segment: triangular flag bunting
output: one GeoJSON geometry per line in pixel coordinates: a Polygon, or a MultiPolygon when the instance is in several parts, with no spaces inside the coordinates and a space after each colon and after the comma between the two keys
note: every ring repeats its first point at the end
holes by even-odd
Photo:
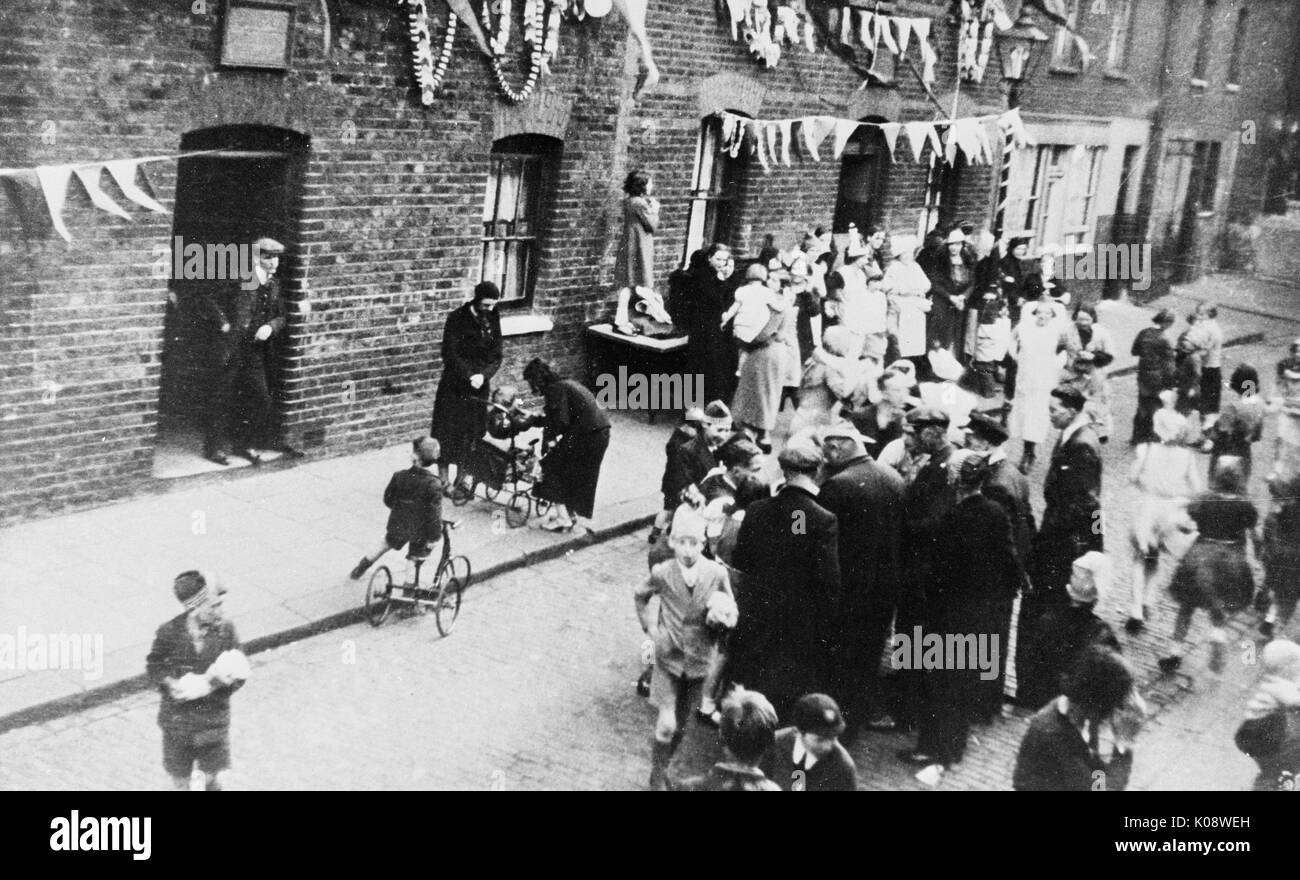
{"type": "Polygon", "coordinates": [[[903,128],[907,135],[913,152],[914,160],[919,163],[927,139],[926,130],[929,124],[922,122],[909,122],[903,124],[903,128]]]}
{"type": "Polygon", "coordinates": [[[104,165],[126,197],[133,202],[152,211],[160,213],[167,213],[167,209],[134,183],[140,160],[128,159],[106,162],[104,165]]]}
{"type": "Polygon", "coordinates": [[[767,149],[774,165],[778,163],[777,140],[779,129],[777,124],[770,123],[764,126],[764,131],[767,149]]]}
{"type": "Polygon", "coordinates": [[[839,159],[847,143],[859,126],[858,122],[851,120],[838,120],[834,122],[834,135],[833,158],[839,159]]]}
{"type": "Polygon", "coordinates": [[[778,123],[782,148],[781,151],[781,163],[789,168],[792,164],[791,149],[791,139],[793,120],[783,120],[778,123]]]}
{"type": "Polygon", "coordinates": [[[878,125],[886,141],[888,146],[891,163],[894,161],[894,153],[899,133],[902,127],[899,123],[884,123],[878,125]]]}
{"type": "Polygon", "coordinates": [[[68,165],[39,166],[35,170],[43,194],[50,213],[50,217],[55,230],[67,241],[71,242],[71,236],[62,218],[62,212],[66,199],[66,190],[72,167],[68,165]]]}
{"type": "Polygon", "coordinates": [[[801,134],[805,147],[815,161],[820,161],[818,148],[835,126],[835,121],[833,117],[823,116],[801,118],[801,134]]]}
{"type": "Polygon", "coordinates": [[[101,190],[99,182],[103,169],[101,165],[76,167],[75,173],[87,192],[93,204],[100,209],[129,220],[130,216],[128,212],[120,206],[101,190]]]}
{"type": "Polygon", "coordinates": [[[905,54],[907,50],[912,32],[911,20],[906,18],[894,18],[890,20],[897,26],[898,32],[898,53],[900,56],[905,54]]]}

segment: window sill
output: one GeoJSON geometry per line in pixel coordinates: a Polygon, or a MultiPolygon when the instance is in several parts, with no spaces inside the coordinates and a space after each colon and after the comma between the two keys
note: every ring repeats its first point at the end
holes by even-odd
{"type": "Polygon", "coordinates": [[[1122,70],[1111,69],[1104,71],[1103,77],[1110,80],[1131,81],[1131,74],[1122,70]]]}
{"type": "Polygon", "coordinates": [[[1241,88],[1239,84],[1233,83],[1229,83],[1225,85],[1225,91],[1231,93],[1239,93],[1241,88]]]}
{"type": "Polygon", "coordinates": [[[1063,75],[1078,76],[1083,72],[1081,67],[1075,66],[1069,66],[1054,64],[1049,67],[1049,73],[1055,75],[1063,75]]]}
{"type": "Polygon", "coordinates": [[[1195,90],[1199,90],[1203,91],[1208,87],[1208,83],[1206,80],[1193,78],[1190,82],[1191,87],[1195,90]]]}
{"type": "Polygon", "coordinates": [[[1212,210],[1208,211],[1198,211],[1196,214],[1197,219],[1206,219],[1214,217],[1216,212],[1212,210]]]}
{"type": "Polygon", "coordinates": [[[507,337],[548,332],[554,328],[554,322],[546,316],[531,313],[503,314],[500,320],[502,337],[507,337]]]}

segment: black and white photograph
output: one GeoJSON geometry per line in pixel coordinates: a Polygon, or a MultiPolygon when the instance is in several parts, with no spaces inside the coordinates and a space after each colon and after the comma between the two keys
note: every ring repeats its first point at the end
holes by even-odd
{"type": "MultiPolygon", "coordinates": [[[[203,791],[1279,791],[1300,788],[1300,87],[1300,4],[1292,0],[0,0],[0,791],[53,793],[203,791]]],[[[49,848],[95,848],[94,817],[62,813],[49,848]]],[[[1249,818],[1243,818],[1193,843],[1217,854],[1251,851],[1249,818]]],[[[1156,837],[1137,809],[1110,834],[1116,849],[1156,837]]]]}

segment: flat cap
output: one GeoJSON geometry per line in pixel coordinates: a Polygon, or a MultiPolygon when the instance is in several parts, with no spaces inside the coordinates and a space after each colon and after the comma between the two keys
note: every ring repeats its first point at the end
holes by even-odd
{"type": "Polygon", "coordinates": [[[792,720],[799,732],[831,737],[837,737],[846,729],[840,708],[834,699],[822,693],[812,693],[801,697],[794,706],[792,713],[792,720]]]}
{"type": "Polygon", "coordinates": [[[907,415],[908,423],[918,428],[929,426],[947,427],[949,423],[949,416],[938,408],[927,406],[922,406],[910,411],[907,415]]]}

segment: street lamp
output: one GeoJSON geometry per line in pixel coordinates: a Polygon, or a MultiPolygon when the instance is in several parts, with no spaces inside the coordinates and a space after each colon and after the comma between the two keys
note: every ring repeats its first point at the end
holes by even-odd
{"type": "Polygon", "coordinates": [[[1019,106],[1019,88],[1030,77],[1042,53],[1043,45],[1049,41],[1049,36],[1037,26],[1029,9],[1025,8],[1011,28],[997,35],[997,48],[1003,79],[1009,85],[1008,108],[1013,109],[1019,106]]]}
{"type": "MultiPolygon", "coordinates": [[[[1026,4],[1011,29],[997,34],[997,48],[1003,79],[1008,85],[1008,109],[1017,109],[1020,101],[1020,88],[1033,72],[1042,53],[1042,49],[1049,39],[1048,35],[1038,28],[1026,4]]],[[[993,234],[1000,241],[1004,232],[1005,212],[1011,171],[1012,134],[1007,132],[1003,148],[993,234]]]]}

